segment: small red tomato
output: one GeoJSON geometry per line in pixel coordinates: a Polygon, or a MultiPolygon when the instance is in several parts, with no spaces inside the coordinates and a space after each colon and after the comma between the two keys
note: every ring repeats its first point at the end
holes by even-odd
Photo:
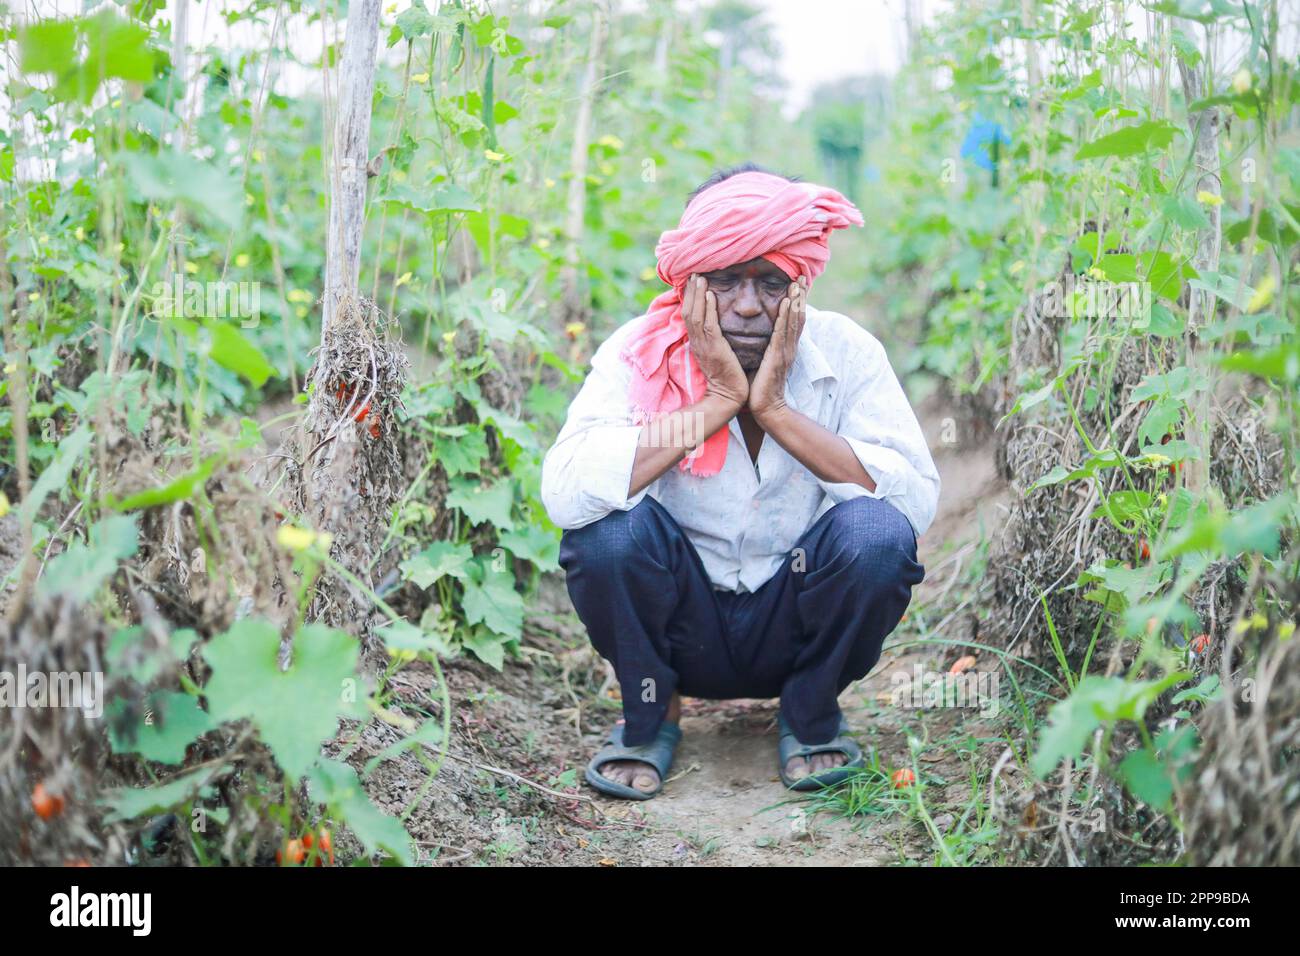
{"type": "Polygon", "coordinates": [[[332,848],[332,840],[330,832],[327,828],[322,827],[320,831],[320,848],[328,857],[330,865],[334,865],[334,856],[332,848]]]}
{"type": "Polygon", "coordinates": [[[367,402],[361,406],[354,414],[354,420],[358,422],[364,421],[368,414],[370,406],[367,402]]]}
{"type": "Polygon", "coordinates": [[[377,439],[381,436],[381,431],[380,424],[378,420],[371,421],[369,428],[369,432],[372,438],[377,439]]]}
{"type": "Polygon", "coordinates": [[[892,777],[892,781],[894,789],[902,789],[912,786],[915,782],[915,774],[910,768],[904,768],[895,771],[892,777]]]}
{"type": "Polygon", "coordinates": [[[306,855],[300,840],[294,839],[288,841],[283,852],[277,850],[276,856],[277,864],[281,864],[285,860],[294,865],[300,865],[304,860],[306,855]]]}
{"type": "Polygon", "coordinates": [[[64,802],[61,796],[49,794],[43,782],[42,782],[37,784],[32,793],[31,798],[32,807],[38,816],[44,820],[49,820],[63,812],[64,802]]]}
{"type": "Polygon", "coordinates": [[[1146,538],[1142,538],[1140,541],[1140,555],[1143,560],[1149,559],[1150,553],[1149,545],[1146,538]]]}
{"type": "Polygon", "coordinates": [[[1208,633],[1202,633],[1193,640],[1191,647],[1194,654],[1200,655],[1207,649],[1211,642],[1208,633]]]}
{"type": "Polygon", "coordinates": [[[309,830],[302,838],[302,844],[307,849],[311,849],[314,844],[314,836],[309,830]]]}

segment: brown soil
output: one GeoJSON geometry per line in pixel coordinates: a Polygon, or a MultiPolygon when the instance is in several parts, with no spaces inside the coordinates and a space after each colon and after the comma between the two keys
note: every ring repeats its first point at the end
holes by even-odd
{"type": "MultiPolygon", "coordinates": [[[[618,713],[617,700],[597,697],[604,665],[592,655],[557,577],[543,583],[520,662],[509,662],[500,674],[474,661],[454,661],[447,670],[455,714],[450,754],[406,823],[420,845],[421,862],[445,865],[873,865],[935,861],[936,847],[922,824],[904,815],[816,813],[815,803],[782,787],[776,770],[776,701],[685,701],[682,744],[666,788],[654,800],[636,803],[601,797],[582,782],[582,769],[618,713]]],[[[888,648],[874,673],[846,691],[840,702],[860,741],[876,753],[885,772],[912,765],[908,738],[917,738],[927,809],[939,829],[950,827],[970,801],[971,760],[986,767],[1001,748],[976,711],[953,708],[905,709],[890,704],[891,675],[900,668],[944,669],[964,652],[955,648],[888,648]]],[[[920,544],[928,578],[916,589],[906,622],[888,639],[891,646],[915,637],[923,620],[931,637],[959,638],[962,616],[946,613],[955,602],[950,592],[963,578],[1005,506],[1006,493],[994,466],[991,440],[954,439],[951,405],[934,396],[917,406],[944,483],[939,514],[920,544]]],[[[427,780],[427,771],[412,755],[386,761],[367,780],[367,791],[389,813],[403,813],[427,780]]],[[[399,672],[399,690],[413,702],[437,699],[430,667],[419,663],[399,672]]],[[[399,737],[388,725],[373,721],[350,760],[359,765],[399,737]]]]}

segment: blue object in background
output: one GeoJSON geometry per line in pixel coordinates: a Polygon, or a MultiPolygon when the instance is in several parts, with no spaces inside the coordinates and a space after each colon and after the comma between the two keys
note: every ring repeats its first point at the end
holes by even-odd
{"type": "Polygon", "coordinates": [[[1011,141],[1010,137],[999,123],[984,118],[977,112],[972,119],[972,124],[961,146],[960,152],[961,158],[972,158],[977,165],[987,170],[995,170],[995,165],[993,158],[993,143],[1009,145],[1011,141]]]}

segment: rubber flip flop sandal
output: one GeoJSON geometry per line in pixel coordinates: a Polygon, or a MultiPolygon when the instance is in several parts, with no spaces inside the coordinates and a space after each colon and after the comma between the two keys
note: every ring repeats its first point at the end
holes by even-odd
{"type": "Polygon", "coordinates": [[[850,729],[842,715],[837,737],[824,744],[806,745],[799,742],[781,714],[778,720],[780,737],[778,747],[780,778],[787,788],[798,791],[810,791],[836,785],[852,776],[855,770],[863,767],[865,763],[860,746],[848,736],[850,729]],[[846,764],[797,779],[788,776],[785,768],[793,757],[806,757],[829,752],[844,753],[848,758],[846,764]]]}
{"type": "Polygon", "coordinates": [[[661,725],[654,741],[643,745],[630,747],[623,744],[624,723],[620,721],[612,728],[605,743],[588,764],[585,773],[586,780],[596,790],[609,795],[626,799],[639,800],[649,799],[660,792],[672,766],[676,749],[682,737],[682,732],[676,724],[664,721],[661,725]],[[601,766],[614,760],[635,760],[649,764],[658,772],[660,783],[653,791],[642,791],[606,778],[598,772],[601,766]]]}

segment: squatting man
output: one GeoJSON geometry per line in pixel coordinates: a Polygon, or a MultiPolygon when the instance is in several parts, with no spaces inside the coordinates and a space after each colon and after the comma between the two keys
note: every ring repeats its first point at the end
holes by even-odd
{"type": "Polygon", "coordinates": [[[600,792],[645,800],[661,791],[680,739],[681,695],[710,699],[779,698],[777,766],[785,785],[803,791],[839,782],[865,762],[837,703],[841,691],[871,670],[924,574],[915,547],[936,512],[940,481],[917,420],[879,341],[852,319],[808,305],[810,285],[825,269],[831,232],[864,223],[858,209],[839,192],[746,165],[717,172],[692,194],[677,228],[663,233],[656,249],[659,277],[669,286],[640,317],[623,324],[601,345],[543,466],[542,501],[563,533],[560,556],[571,598],[596,650],[611,663],[622,689],[623,716],[587,767],[586,780],[600,792]]]}

